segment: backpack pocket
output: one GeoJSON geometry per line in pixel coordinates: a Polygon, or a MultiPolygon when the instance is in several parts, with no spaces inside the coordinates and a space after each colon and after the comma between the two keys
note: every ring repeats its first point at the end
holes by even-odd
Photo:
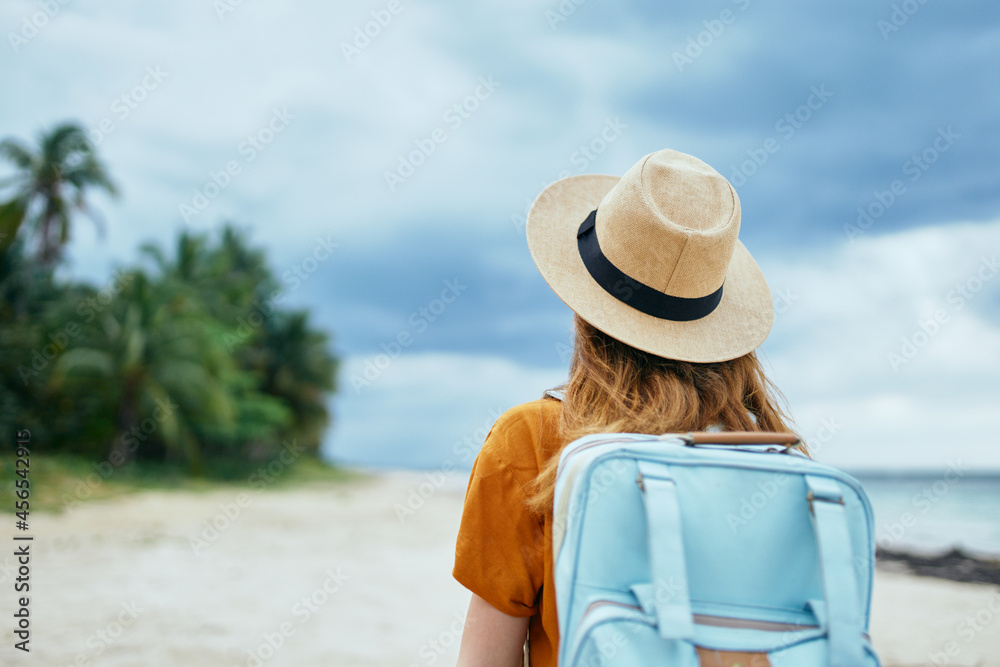
{"type": "Polygon", "coordinates": [[[660,664],[681,667],[700,667],[699,659],[693,643],[682,640],[666,640],[660,637],[654,622],[639,607],[608,600],[601,600],[591,604],[582,617],[575,643],[567,655],[571,657],[565,667],[598,667],[608,665],[643,665],[648,663],[651,656],[655,656],[660,664]]]}
{"type": "MultiPolygon", "coordinates": [[[[769,658],[771,667],[800,667],[804,665],[829,665],[829,657],[828,642],[826,637],[796,644],[771,652],[769,658]]],[[[870,642],[866,639],[862,641],[863,645],[865,661],[863,667],[882,667],[870,642]]]]}
{"type": "MultiPolygon", "coordinates": [[[[582,618],[566,667],[599,667],[607,665],[648,665],[654,655],[656,663],[673,667],[699,667],[703,665],[730,667],[802,667],[806,665],[828,665],[830,660],[827,637],[822,629],[817,627],[698,614],[695,618],[697,636],[695,641],[662,638],[657,628],[655,617],[643,611],[641,607],[613,600],[598,600],[590,605],[582,618]]],[[[882,667],[869,641],[866,637],[863,641],[865,661],[862,667],[882,667]]]]}

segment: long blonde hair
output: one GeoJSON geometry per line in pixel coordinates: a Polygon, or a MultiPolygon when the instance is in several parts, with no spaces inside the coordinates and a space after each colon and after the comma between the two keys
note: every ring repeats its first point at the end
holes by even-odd
{"type": "Polygon", "coordinates": [[[732,360],[709,363],[693,363],[662,358],[639,350],[608,336],[577,316],[575,320],[575,345],[563,402],[559,433],[560,444],[538,474],[528,503],[532,510],[541,514],[551,511],[559,453],[566,444],[585,435],[603,432],[667,433],[705,430],[709,425],[718,424],[725,430],[760,431],[790,431],[788,418],[779,403],[784,397],[766,376],[756,354],[752,352],[732,360]]]}

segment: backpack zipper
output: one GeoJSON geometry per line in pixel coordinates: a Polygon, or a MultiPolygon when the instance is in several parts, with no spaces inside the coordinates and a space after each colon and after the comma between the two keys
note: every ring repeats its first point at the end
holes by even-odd
{"type": "Polygon", "coordinates": [[[645,440],[645,436],[641,438],[633,437],[624,438],[619,436],[619,437],[604,439],[588,443],[573,450],[569,455],[562,457],[557,466],[557,478],[565,466],[570,457],[577,453],[597,446],[614,443],[622,442],[624,440],[633,441],[638,441],[645,440]]]}
{"type": "MultiPolygon", "coordinates": [[[[658,436],[646,434],[629,434],[636,437],[626,437],[620,436],[591,442],[572,450],[569,455],[562,457],[557,466],[557,477],[564,468],[568,459],[577,453],[598,446],[626,441],[643,443],[667,440],[668,438],[662,435],[658,436]]],[[[738,446],[702,444],[694,447],[704,449],[716,449],[726,451],[742,451],[752,453],[775,453],[805,456],[800,452],[790,447],[782,448],[771,446],[766,449],[756,449],[742,448],[738,446]]],[[[674,434],[669,434],[669,438],[679,437],[674,434]]],[[[758,445],[759,448],[766,445],[758,445]]]]}

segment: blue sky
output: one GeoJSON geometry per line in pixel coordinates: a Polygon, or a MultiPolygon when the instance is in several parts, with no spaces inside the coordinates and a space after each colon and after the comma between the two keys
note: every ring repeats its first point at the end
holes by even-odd
{"type": "Polygon", "coordinates": [[[820,459],[850,468],[944,467],[949,461],[1000,469],[1000,445],[995,422],[1000,396],[1000,286],[995,257],[1000,249],[1000,8],[995,2],[759,2],[667,3],[584,1],[273,3],[227,0],[127,6],[104,1],[9,2],[1,5],[0,134],[26,137],[61,120],[75,118],[91,130],[124,195],[119,202],[97,199],[109,232],[102,240],[83,219],[75,230],[67,272],[102,284],[149,239],[166,243],[181,229],[209,230],[230,219],[251,229],[254,241],[268,249],[276,273],[300,276],[285,283],[289,303],[309,308],[332,332],[345,364],[326,451],[337,460],[372,465],[463,468],[497,412],[541,394],[565,375],[571,316],[535,271],[524,240],[524,215],[534,196],[550,181],[575,173],[622,173],[645,154],[666,146],[697,155],[733,181],[743,205],[742,238],[763,268],[777,300],[776,324],[762,351],[803,435],[818,445],[820,459]],[[314,262],[316,248],[334,245],[332,257],[314,262]]]}

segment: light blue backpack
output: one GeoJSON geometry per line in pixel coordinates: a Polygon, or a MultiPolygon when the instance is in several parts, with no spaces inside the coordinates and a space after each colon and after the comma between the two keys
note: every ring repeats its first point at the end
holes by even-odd
{"type": "Polygon", "coordinates": [[[857,480],[788,448],[796,441],[791,434],[731,433],[667,434],[663,435],[609,434],[588,436],[571,443],[561,454],[556,484],[553,529],[555,581],[560,639],[560,666],[658,665],[683,667],[705,665],[870,667],[880,665],[867,635],[874,556],[873,521],[870,503],[857,480]]]}

